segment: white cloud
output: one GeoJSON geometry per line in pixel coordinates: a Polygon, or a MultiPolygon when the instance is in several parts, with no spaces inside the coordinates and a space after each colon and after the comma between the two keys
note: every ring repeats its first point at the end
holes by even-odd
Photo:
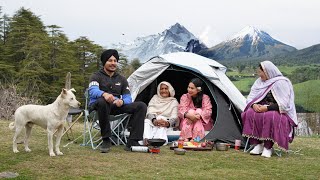
{"type": "Polygon", "coordinates": [[[204,30],[200,33],[199,37],[200,41],[207,45],[208,47],[210,43],[209,40],[209,33],[211,28],[210,26],[206,26],[204,30]]]}

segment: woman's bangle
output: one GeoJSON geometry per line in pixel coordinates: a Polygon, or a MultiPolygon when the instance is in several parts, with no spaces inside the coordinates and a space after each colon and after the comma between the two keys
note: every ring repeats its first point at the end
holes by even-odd
{"type": "Polygon", "coordinates": [[[154,122],[156,119],[157,118],[153,118],[151,121],[152,121],[153,124],[154,122]]]}
{"type": "Polygon", "coordinates": [[[184,118],[186,118],[187,112],[184,113],[184,118]]]}
{"type": "Polygon", "coordinates": [[[170,126],[170,123],[171,122],[167,121],[168,125],[167,128],[171,127],[170,126]]]}

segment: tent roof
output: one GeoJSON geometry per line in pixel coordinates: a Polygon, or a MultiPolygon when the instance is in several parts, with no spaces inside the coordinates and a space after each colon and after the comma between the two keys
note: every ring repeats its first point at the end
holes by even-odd
{"type": "Polygon", "coordinates": [[[132,74],[130,76],[128,79],[130,90],[131,88],[132,98],[135,99],[140,92],[141,92],[151,83],[164,71],[171,65],[174,65],[191,70],[200,74],[207,78],[211,82],[223,91],[229,98],[233,102],[236,107],[242,111],[245,107],[245,98],[229,79],[225,74],[227,68],[214,60],[206,58],[202,56],[193,53],[187,52],[177,52],[158,56],[154,57],[147,61],[132,74]]]}

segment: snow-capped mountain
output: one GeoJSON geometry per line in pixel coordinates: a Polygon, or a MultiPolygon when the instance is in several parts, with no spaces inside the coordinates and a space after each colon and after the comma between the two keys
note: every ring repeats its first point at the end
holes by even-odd
{"type": "Polygon", "coordinates": [[[119,43],[115,48],[119,49],[121,53],[123,53],[130,60],[137,58],[142,62],[146,61],[152,57],[163,54],[174,52],[180,52],[185,51],[188,42],[192,39],[198,39],[184,27],[178,23],[177,23],[161,33],[155,35],[151,35],[144,37],[139,37],[135,39],[132,43],[124,44],[119,43]]]}
{"type": "Polygon", "coordinates": [[[202,55],[216,60],[233,59],[261,58],[270,58],[280,54],[296,51],[296,48],[285,44],[273,38],[267,33],[256,28],[252,26],[247,26],[238,33],[233,36],[227,40],[213,47],[202,51],[198,53],[202,55]]]}

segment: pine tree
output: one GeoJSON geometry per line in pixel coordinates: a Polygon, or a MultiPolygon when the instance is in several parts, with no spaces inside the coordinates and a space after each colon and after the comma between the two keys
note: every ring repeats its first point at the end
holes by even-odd
{"type": "Polygon", "coordinates": [[[55,25],[47,26],[49,35],[50,47],[49,58],[50,61],[49,66],[49,70],[51,75],[49,79],[47,80],[50,85],[50,91],[46,93],[53,98],[49,101],[53,101],[57,93],[59,93],[64,86],[65,78],[66,75],[69,71],[72,75],[72,88],[79,89],[73,84],[77,84],[76,80],[73,80],[73,77],[76,77],[78,73],[79,75],[77,61],[74,49],[65,34],[61,31],[61,27],[55,25]]]}
{"type": "Polygon", "coordinates": [[[8,27],[9,18],[5,13],[2,17],[2,8],[0,5],[0,82],[3,82],[0,84],[6,84],[5,82],[11,81],[11,77],[13,77],[15,73],[14,68],[14,66],[7,64],[7,63],[4,59],[5,55],[4,57],[5,50],[4,52],[5,47],[5,43],[6,43],[8,27]]]}
{"type": "Polygon", "coordinates": [[[18,78],[19,83],[18,86],[21,91],[23,95],[27,95],[31,94],[35,96],[42,95],[39,90],[42,89],[48,89],[48,86],[45,80],[49,74],[46,69],[47,65],[47,61],[49,49],[48,44],[49,44],[48,37],[44,26],[39,17],[35,16],[31,11],[22,8],[16,12],[9,23],[7,37],[5,43],[4,52],[4,56],[3,58],[7,65],[14,67],[14,70],[18,72],[16,77],[12,78],[18,78]]]}
{"type": "Polygon", "coordinates": [[[77,63],[79,71],[79,76],[75,77],[76,80],[79,84],[76,85],[82,86],[81,91],[81,92],[85,92],[86,88],[88,87],[89,79],[92,73],[96,71],[99,67],[100,55],[102,51],[102,47],[98,45],[95,44],[86,37],[80,37],[73,42],[73,45],[75,49],[77,61],[77,63]]]}

